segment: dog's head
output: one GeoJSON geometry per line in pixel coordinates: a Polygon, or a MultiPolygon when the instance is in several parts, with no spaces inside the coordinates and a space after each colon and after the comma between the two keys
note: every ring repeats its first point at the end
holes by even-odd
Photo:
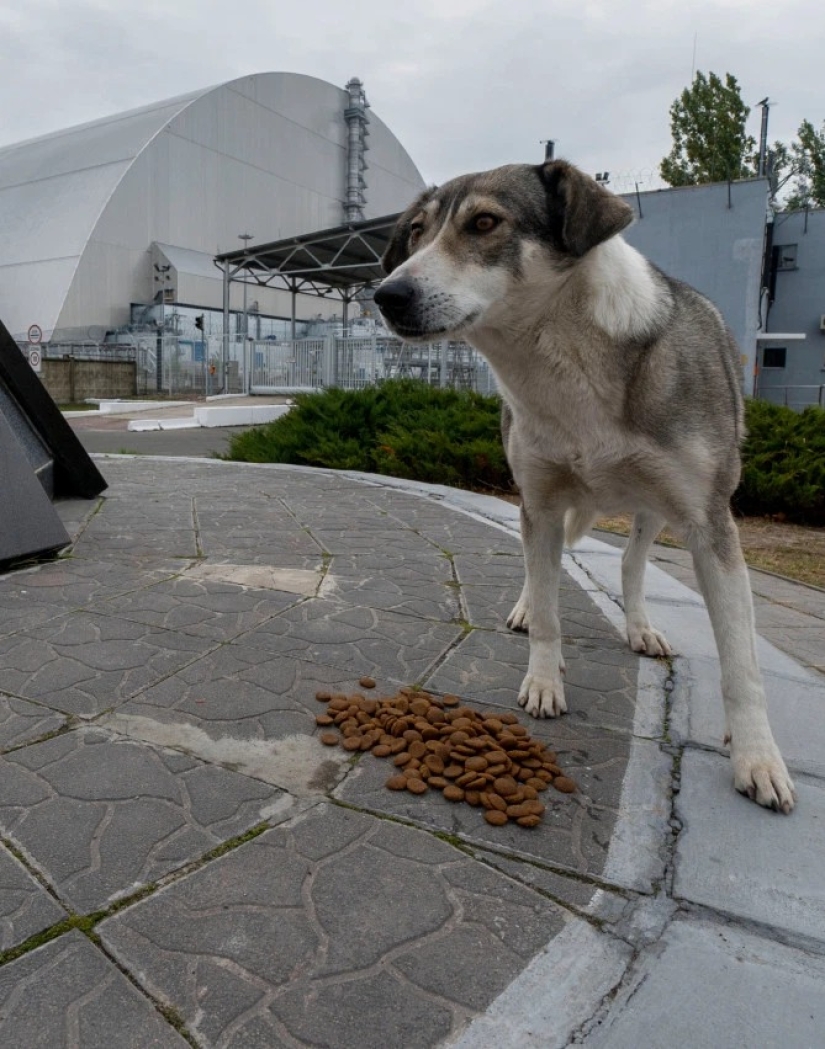
{"type": "Polygon", "coordinates": [[[438,337],[464,335],[485,322],[492,309],[505,302],[516,284],[523,284],[537,273],[564,273],[592,249],[624,229],[634,217],[630,206],[565,161],[552,161],[540,166],[512,165],[455,179],[421,194],[400,217],[382,261],[388,276],[375,291],[376,302],[390,327],[404,339],[424,341],[438,337]]]}

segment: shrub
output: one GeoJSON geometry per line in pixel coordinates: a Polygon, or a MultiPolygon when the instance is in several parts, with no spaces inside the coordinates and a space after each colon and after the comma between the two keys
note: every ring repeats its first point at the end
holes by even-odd
{"type": "Polygon", "coordinates": [[[825,525],[825,411],[814,406],[798,413],[783,406],[752,400],[746,404],[746,421],[748,433],[743,449],[743,466],[741,482],[733,498],[734,509],[746,515],[781,515],[786,519],[809,525],[825,525]]]}
{"type": "Polygon", "coordinates": [[[297,395],[293,410],[274,422],[234,436],[225,459],[255,462],[276,462],[358,470],[468,488],[511,490],[512,482],[501,442],[499,426],[500,402],[495,396],[483,396],[473,392],[434,388],[413,380],[393,380],[357,391],[329,390],[319,393],[297,395]]]}
{"type": "MultiPolygon", "coordinates": [[[[501,443],[499,424],[500,403],[497,397],[430,387],[414,380],[393,380],[357,391],[330,390],[297,396],[294,409],[277,421],[233,437],[226,459],[255,462],[275,462],[357,470],[475,489],[510,491],[514,488],[501,443]]],[[[825,525],[825,410],[811,407],[800,413],[762,401],[748,401],[746,408],[748,435],[743,448],[743,477],[733,499],[734,510],[746,515],[779,515],[802,524],[825,525]]]]}

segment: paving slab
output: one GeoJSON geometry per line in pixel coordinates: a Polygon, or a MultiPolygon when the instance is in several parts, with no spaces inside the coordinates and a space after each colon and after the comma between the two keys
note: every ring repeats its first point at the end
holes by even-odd
{"type": "Polygon", "coordinates": [[[116,739],[97,729],[84,729],[12,752],[0,765],[0,829],[31,860],[63,901],[81,913],[98,910],[251,828],[280,807],[281,793],[264,783],[178,753],[116,739]]]}
{"type": "Polygon", "coordinates": [[[74,931],[0,969],[0,1044],[30,1049],[113,1049],[187,1049],[188,1044],[163,1018],[152,1003],[136,989],[118,969],[79,932],[74,931]]]}
{"type": "Polygon", "coordinates": [[[65,918],[68,914],[7,848],[0,844],[0,953],[13,948],[65,918]]]}
{"type": "Polygon", "coordinates": [[[728,758],[700,751],[686,751],[681,762],[681,789],[675,807],[683,828],[677,847],[674,886],[675,897],[708,906],[723,913],[770,925],[781,931],[825,943],[825,783],[820,780],[796,777],[799,819],[766,813],[730,789],[732,775],[728,758]]]}
{"type": "Polygon", "coordinates": [[[567,919],[557,905],[423,832],[324,804],[271,831],[148,900],[103,922],[99,929],[104,944],[146,987],[176,1006],[190,1027],[206,1044],[236,1047],[285,1044],[384,1047],[434,1046],[492,1001],[567,919]]]}
{"type": "Polygon", "coordinates": [[[759,1047],[763,1049],[810,1049],[821,1044],[825,1021],[825,960],[727,926],[681,920],[673,923],[654,950],[636,967],[632,980],[627,983],[612,1015],[579,1043],[591,1049],[671,1049],[674,1045],[696,1047],[759,1047]]]}

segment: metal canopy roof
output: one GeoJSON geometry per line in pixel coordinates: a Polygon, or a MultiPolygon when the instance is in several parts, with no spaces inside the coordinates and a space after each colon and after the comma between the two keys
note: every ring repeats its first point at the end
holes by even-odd
{"type": "Polygon", "coordinates": [[[230,280],[237,280],[319,296],[337,295],[346,302],[352,301],[361,290],[380,281],[385,276],[380,263],[399,215],[394,214],[383,217],[345,224],[341,226],[216,255],[215,262],[230,280]]]}

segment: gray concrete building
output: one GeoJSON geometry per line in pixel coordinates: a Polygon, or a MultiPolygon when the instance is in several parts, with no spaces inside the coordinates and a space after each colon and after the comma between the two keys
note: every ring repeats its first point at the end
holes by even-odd
{"type": "Polygon", "coordinates": [[[825,209],[812,211],[781,212],[776,215],[772,231],[771,258],[767,295],[770,300],[766,330],[767,337],[761,344],[758,380],[758,396],[798,408],[812,403],[825,407],[825,209]]]}

